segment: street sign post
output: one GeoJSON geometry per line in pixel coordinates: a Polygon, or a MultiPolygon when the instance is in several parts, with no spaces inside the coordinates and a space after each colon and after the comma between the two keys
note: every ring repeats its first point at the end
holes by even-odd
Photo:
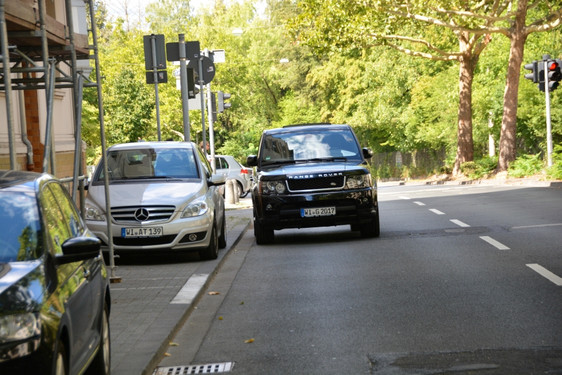
{"type": "Polygon", "coordinates": [[[160,142],[161,138],[160,120],[159,105],[158,84],[167,82],[166,62],[164,48],[164,35],[159,34],[159,35],[152,34],[143,36],[145,63],[145,68],[147,71],[152,70],[152,74],[147,72],[146,77],[147,84],[154,84],[155,90],[156,113],[157,121],[157,127],[158,139],[160,142]],[[151,75],[153,79],[149,79],[151,75]]]}

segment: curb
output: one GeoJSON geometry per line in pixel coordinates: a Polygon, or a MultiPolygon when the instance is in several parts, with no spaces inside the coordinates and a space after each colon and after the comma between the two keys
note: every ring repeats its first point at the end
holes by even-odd
{"type": "Polygon", "coordinates": [[[213,265],[203,264],[197,271],[208,269],[208,276],[205,282],[199,290],[188,307],[162,342],[157,350],[142,372],[142,375],[152,375],[165,354],[171,340],[181,328],[192,313],[205,291],[222,267],[232,249],[234,249],[240,241],[250,225],[250,221],[248,221],[241,229],[231,245],[223,254],[218,263],[213,265]]]}

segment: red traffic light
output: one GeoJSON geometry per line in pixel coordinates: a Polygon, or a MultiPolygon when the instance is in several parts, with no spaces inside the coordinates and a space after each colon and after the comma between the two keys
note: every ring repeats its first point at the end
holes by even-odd
{"type": "Polygon", "coordinates": [[[550,61],[548,67],[550,71],[554,71],[560,68],[560,66],[557,61],[550,61]]]}

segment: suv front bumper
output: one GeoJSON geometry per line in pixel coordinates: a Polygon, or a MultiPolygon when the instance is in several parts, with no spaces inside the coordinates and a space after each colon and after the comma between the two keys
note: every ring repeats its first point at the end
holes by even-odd
{"type": "Polygon", "coordinates": [[[334,191],[279,195],[253,195],[254,214],[255,220],[259,221],[262,226],[274,229],[316,227],[320,226],[351,225],[365,224],[378,217],[377,192],[375,187],[357,190],[334,191]],[[323,208],[325,207],[335,207],[335,214],[328,216],[303,217],[301,209],[310,208],[323,208]]]}

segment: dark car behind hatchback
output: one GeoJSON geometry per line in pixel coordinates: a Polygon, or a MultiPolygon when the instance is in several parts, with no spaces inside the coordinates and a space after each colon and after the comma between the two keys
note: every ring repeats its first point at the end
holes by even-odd
{"type": "Polygon", "coordinates": [[[100,241],[87,229],[67,191],[58,180],[49,175],[29,172],[0,171],[0,374],[80,374],[89,369],[96,374],[110,374],[110,362],[109,314],[110,310],[109,279],[100,250],[100,241]]]}
{"type": "Polygon", "coordinates": [[[366,160],[372,156],[372,152],[366,148],[361,148],[355,134],[349,125],[316,124],[312,125],[305,124],[265,130],[262,135],[259,148],[259,154],[249,156],[247,160],[248,165],[257,167],[257,180],[252,192],[252,198],[254,210],[254,233],[258,244],[271,243],[274,239],[274,230],[323,226],[350,225],[352,230],[360,231],[363,237],[378,237],[380,233],[379,224],[379,212],[376,185],[371,177],[366,160]]]}

